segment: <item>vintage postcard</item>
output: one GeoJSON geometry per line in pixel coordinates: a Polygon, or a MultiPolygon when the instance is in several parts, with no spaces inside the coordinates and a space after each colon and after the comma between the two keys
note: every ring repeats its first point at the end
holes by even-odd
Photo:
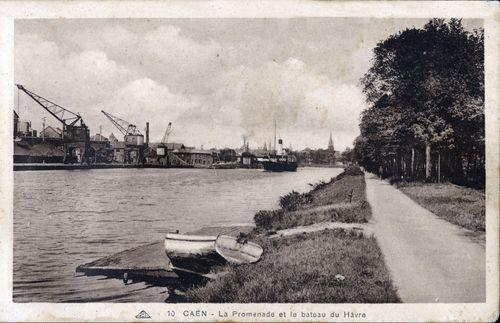
{"type": "Polygon", "coordinates": [[[1,98],[1,246],[0,321],[215,321],[226,322],[343,321],[494,321],[498,319],[499,127],[498,3],[484,2],[307,2],[149,1],[137,2],[23,1],[0,2],[1,98]]]}

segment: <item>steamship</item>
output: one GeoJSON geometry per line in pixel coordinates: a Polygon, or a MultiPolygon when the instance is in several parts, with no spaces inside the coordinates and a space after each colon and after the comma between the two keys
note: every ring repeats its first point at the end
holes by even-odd
{"type": "Polygon", "coordinates": [[[268,160],[263,162],[263,167],[265,171],[281,172],[286,171],[296,171],[297,167],[297,160],[295,156],[286,154],[282,147],[283,143],[282,139],[278,139],[278,149],[274,155],[270,155],[268,160]]]}

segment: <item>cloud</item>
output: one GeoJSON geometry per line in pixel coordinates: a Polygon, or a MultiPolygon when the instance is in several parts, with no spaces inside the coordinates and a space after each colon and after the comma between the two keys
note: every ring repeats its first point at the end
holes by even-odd
{"type": "Polygon", "coordinates": [[[53,66],[52,61],[60,61],[61,59],[58,46],[55,42],[43,40],[42,38],[34,34],[23,34],[15,38],[15,74],[16,82],[21,83],[40,84],[44,82],[51,81],[50,76],[52,72],[51,66],[53,66]]]}
{"type": "Polygon", "coordinates": [[[218,69],[218,60],[223,50],[220,44],[212,40],[200,41],[195,41],[181,33],[181,29],[178,27],[167,25],[152,30],[144,35],[141,48],[142,48],[140,66],[136,66],[156,80],[165,84],[179,92],[186,92],[192,94],[203,92],[209,92],[211,79],[218,69]]]}
{"type": "Polygon", "coordinates": [[[21,34],[17,39],[15,51],[15,78],[18,83],[25,84],[27,88],[39,90],[42,96],[46,95],[56,100],[74,102],[78,106],[83,106],[107,96],[112,89],[118,87],[129,79],[133,77],[132,73],[125,67],[108,58],[105,52],[88,50],[67,55],[62,55],[57,44],[43,40],[38,36],[21,34]]]}
{"type": "MultiPolygon", "coordinates": [[[[16,81],[44,96],[76,112],[80,112],[94,133],[101,125],[105,134],[116,131],[99,111],[103,109],[135,124],[142,130],[146,121],[151,121],[151,138],[160,138],[168,122],[173,122],[172,139],[196,146],[240,146],[242,134],[250,136],[251,143],[260,145],[273,138],[273,122],[277,120],[279,133],[286,142],[292,142],[295,147],[326,147],[330,129],[339,148],[350,145],[358,132],[358,116],[364,105],[363,96],[355,81],[361,76],[353,69],[370,58],[369,50],[360,45],[333,46],[341,37],[334,33],[312,39],[301,33],[300,20],[280,21],[276,33],[267,33],[268,28],[274,26],[275,21],[252,21],[252,26],[264,33],[254,35],[242,27],[249,25],[210,21],[209,30],[188,27],[198,22],[176,21],[145,23],[100,20],[89,22],[58,22],[49,28],[46,23],[36,22],[33,29],[16,28],[16,81]],[[363,62],[353,62],[350,55],[363,62]],[[223,26],[235,26],[229,30],[223,26]],[[290,41],[282,43],[287,36],[290,41]]],[[[304,25],[309,33],[318,26],[309,23],[304,25]]],[[[34,115],[34,125],[42,118],[34,115]]]]}
{"type": "MultiPolygon", "coordinates": [[[[151,122],[151,137],[152,141],[159,141],[169,122],[174,121],[184,112],[192,108],[196,105],[190,98],[180,95],[172,93],[168,88],[148,78],[143,78],[131,81],[119,89],[115,91],[109,99],[101,104],[102,109],[137,126],[140,131],[144,134],[144,129],[146,122],[151,122]]],[[[116,133],[116,129],[110,128],[110,123],[105,122],[105,129],[116,133]]]]}
{"type": "MultiPolygon", "coordinates": [[[[269,62],[254,68],[240,66],[220,75],[214,82],[219,90],[205,100],[203,108],[196,110],[190,109],[180,117],[184,120],[207,120],[216,125],[232,124],[240,129],[240,133],[248,135],[251,141],[260,145],[272,139],[274,134],[274,119],[278,124],[279,131],[287,142],[294,142],[296,146],[326,147],[329,131],[337,132],[351,132],[351,137],[356,137],[352,132],[357,130],[358,116],[364,105],[362,93],[356,86],[335,82],[324,75],[316,73],[304,62],[295,58],[289,58],[281,63],[269,62]]],[[[240,136],[229,137],[232,145],[240,144],[240,136]]],[[[342,142],[339,146],[349,145],[353,139],[346,141],[341,136],[342,142]]]]}
{"type": "MultiPolygon", "coordinates": [[[[80,113],[94,133],[101,125],[104,133],[117,132],[100,112],[102,109],[137,125],[142,130],[146,121],[152,121],[152,138],[160,137],[169,121],[173,121],[186,110],[194,107],[193,98],[173,93],[168,87],[138,73],[133,68],[124,66],[109,58],[107,54],[100,50],[85,50],[63,54],[58,43],[45,40],[38,35],[18,34],[16,38],[16,55],[15,72],[16,83],[23,84],[32,91],[75,112],[80,113]]],[[[41,129],[42,118],[47,116],[47,123],[59,126],[58,122],[29,98],[23,95],[20,99],[23,110],[32,122],[34,128],[41,129]]],[[[103,35],[110,35],[108,31],[103,35]]]]}

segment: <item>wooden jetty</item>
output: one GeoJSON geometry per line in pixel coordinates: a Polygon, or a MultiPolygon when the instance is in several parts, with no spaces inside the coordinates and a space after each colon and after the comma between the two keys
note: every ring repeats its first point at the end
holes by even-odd
{"type": "MultiPolygon", "coordinates": [[[[157,285],[173,286],[179,283],[179,277],[169,267],[170,262],[164,250],[164,242],[163,240],[119,252],[115,254],[107,256],[85,264],[80,265],[76,268],[76,272],[81,272],[88,276],[101,275],[122,279],[126,282],[127,280],[148,282],[157,285]]],[[[237,236],[241,233],[248,233],[253,230],[253,226],[229,226],[227,227],[206,227],[196,231],[185,233],[191,235],[215,235],[222,234],[226,235],[237,236]]]]}

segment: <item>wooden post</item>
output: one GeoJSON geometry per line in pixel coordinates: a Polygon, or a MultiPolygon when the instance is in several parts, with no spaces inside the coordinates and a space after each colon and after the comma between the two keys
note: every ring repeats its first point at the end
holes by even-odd
{"type": "Polygon", "coordinates": [[[429,144],[426,144],[425,151],[426,151],[426,155],[425,172],[425,179],[428,180],[430,179],[431,175],[431,148],[429,144]]]}

